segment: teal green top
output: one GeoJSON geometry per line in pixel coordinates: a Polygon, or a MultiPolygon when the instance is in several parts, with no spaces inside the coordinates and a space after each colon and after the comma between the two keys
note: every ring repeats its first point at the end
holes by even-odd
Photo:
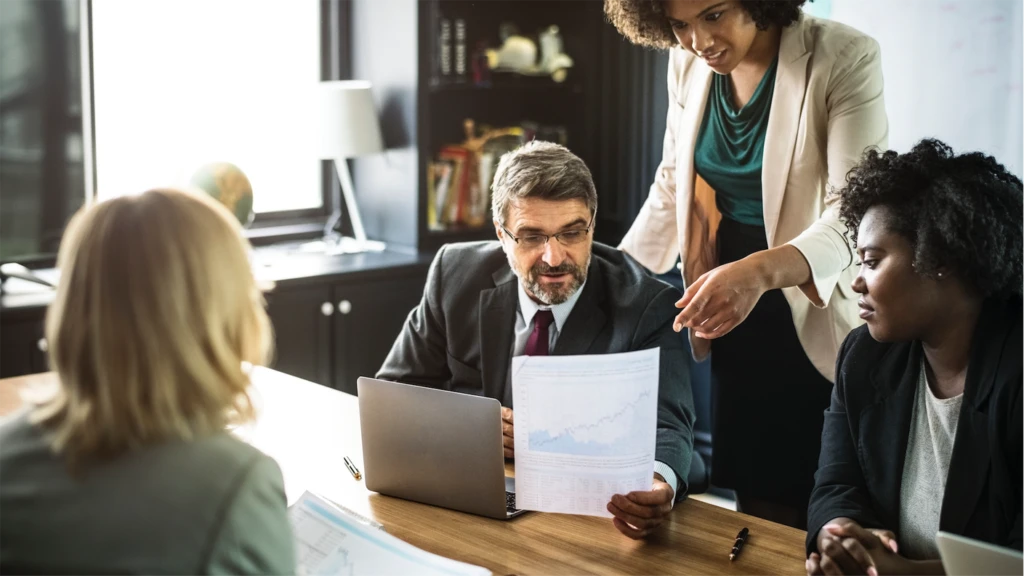
{"type": "Polygon", "coordinates": [[[763,208],[762,169],[765,139],[775,82],[778,58],[776,57],[764,75],[749,102],[739,110],[734,109],[729,76],[714,74],[703,120],[696,143],[695,158],[695,171],[716,191],[716,205],[722,216],[747,225],[764,226],[763,208]]]}

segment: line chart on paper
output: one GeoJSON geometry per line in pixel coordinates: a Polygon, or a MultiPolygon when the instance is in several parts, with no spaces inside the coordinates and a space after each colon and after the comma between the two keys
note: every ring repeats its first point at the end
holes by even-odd
{"type": "Polygon", "coordinates": [[[657,432],[660,348],[630,352],[598,355],[515,357],[512,364],[513,405],[515,436],[517,506],[529,510],[608,517],[607,503],[612,496],[635,490],[649,490],[652,484],[657,432]]]}
{"type": "Polygon", "coordinates": [[[642,451],[643,447],[637,445],[636,438],[642,436],[642,426],[650,419],[639,417],[638,407],[653,394],[650,390],[645,390],[613,412],[603,415],[589,422],[585,421],[570,425],[564,423],[552,422],[538,423],[539,430],[532,431],[529,436],[529,446],[531,450],[546,452],[593,456],[607,456],[628,454],[642,451]]]}
{"type": "Polygon", "coordinates": [[[533,373],[528,367],[523,376],[533,376],[530,383],[520,387],[516,401],[517,430],[520,424],[519,413],[524,416],[522,431],[527,432],[527,448],[532,452],[604,457],[634,455],[650,451],[656,422],[657,379],[648,377],[645,370],[635,373],[613,370],[602,379],[586,371],[533,373]]]}

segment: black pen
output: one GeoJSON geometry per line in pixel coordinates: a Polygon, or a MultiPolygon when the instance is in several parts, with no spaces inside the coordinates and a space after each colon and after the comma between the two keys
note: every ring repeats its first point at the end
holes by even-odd
{"type": "Polygon", "coordinates": [[[733,561],[739,554],[744,544],[748,537],[749,532],[748,528],[744,527],[739,533],[736,538],[736,540],[729,556],[730,561],[733,561]]]}
{"type": "Polygon", "coordinates": [[[361,474],[359,470],[355,466],[353,462],[346,456],[344,458],[344,463],[346,467],[355,479],[356,481],[361,480],[361,474]]]}

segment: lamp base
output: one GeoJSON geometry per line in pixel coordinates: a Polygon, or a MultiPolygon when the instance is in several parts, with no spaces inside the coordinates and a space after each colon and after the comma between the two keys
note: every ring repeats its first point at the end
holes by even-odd
{"type": "Polygon", "coordinates": [[[355,238],[345,236],[341,236],[335,233],[318,240],[303,244],[300,248],[302,252],[310,252],[323,253],[327,255],[352,254],[366,252],[381,252],[385,250],[386,244],[380,241],[368,240],[359,240],[355,238]]]}

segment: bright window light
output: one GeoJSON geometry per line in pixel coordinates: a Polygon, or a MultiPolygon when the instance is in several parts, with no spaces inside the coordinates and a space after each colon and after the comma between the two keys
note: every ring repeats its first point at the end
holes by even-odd
{"type": "Polygon", "coordinates": [[[97,182],[97,193],[100,198],[141,192],[154,187],[185,185],[198,167],[214,161],[232,162],[245,172],[253,186],[255,211],[260,213],[321,207],[322,203],[321,165],[315,151],[314,96],[320,77],[320,17],[318,0],[94,0],[92,4],[93,32],[93,64],[97,182]]]}

